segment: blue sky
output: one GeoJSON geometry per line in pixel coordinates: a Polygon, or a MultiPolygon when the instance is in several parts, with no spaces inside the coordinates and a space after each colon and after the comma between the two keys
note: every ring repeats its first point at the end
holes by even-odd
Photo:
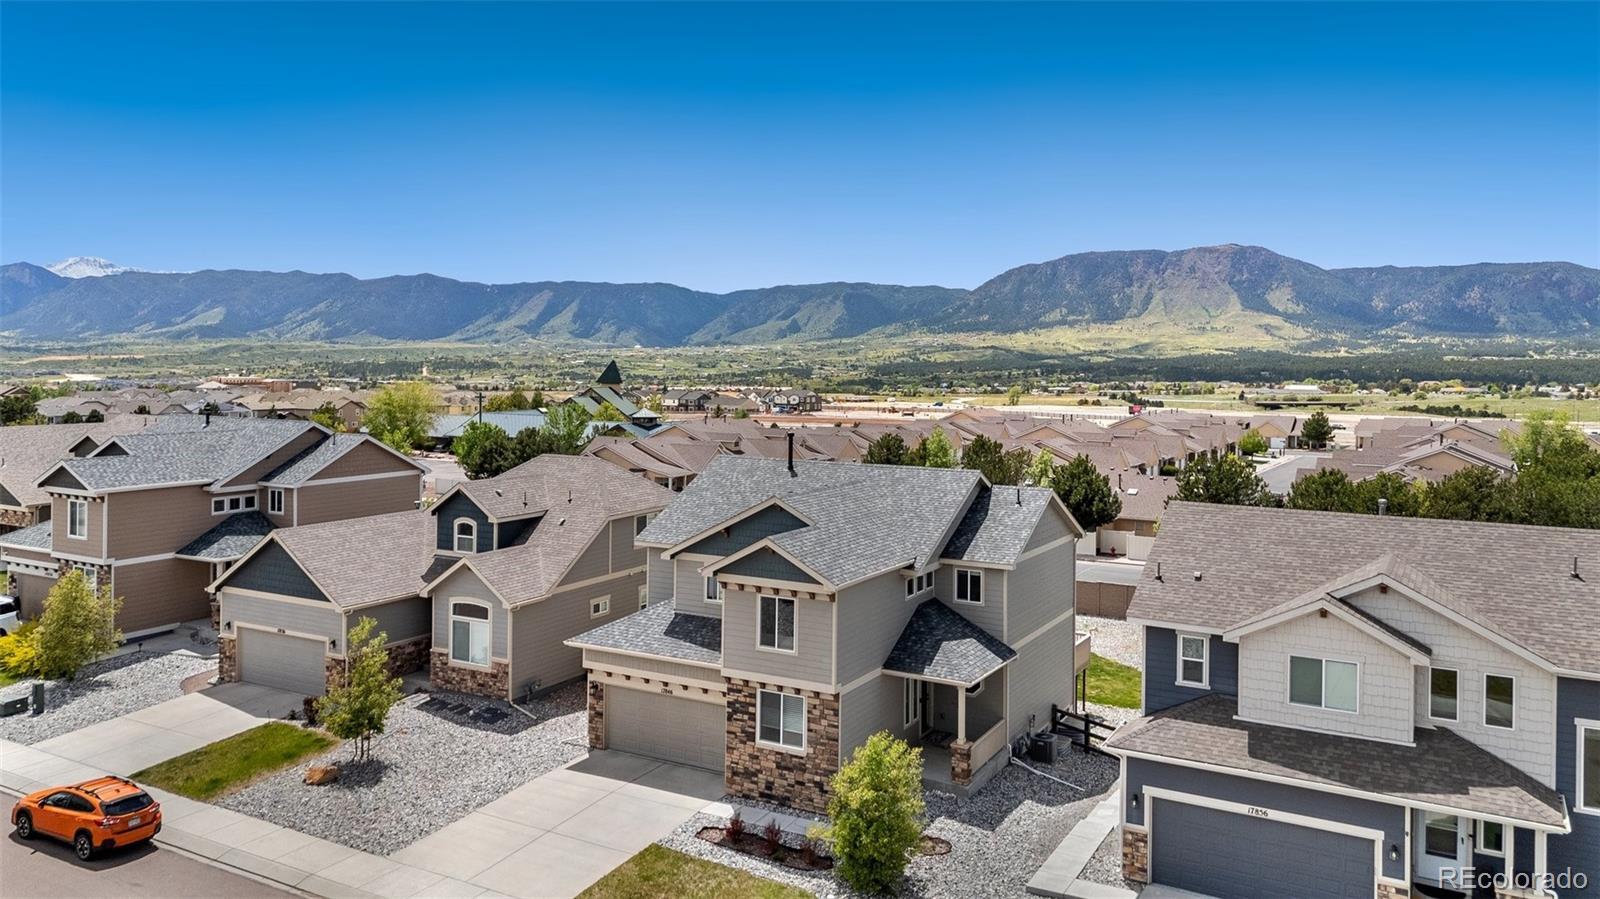
{"type": "Polygon", "coordinates": [[[471,280],[657,280],[714,290],[827,279],[972,286],[1014,265],[1092,249],[1175,248],[1227,242],[1260,244],[1326,267],[1561,259],[1600,266],[1600,5],[1460,4],[775,5],[73,4],[0,4],[0,260],[44,262],[83,253],[151,269],[250,268],[346,271],[365,277],[424,271],[471,280]]]}

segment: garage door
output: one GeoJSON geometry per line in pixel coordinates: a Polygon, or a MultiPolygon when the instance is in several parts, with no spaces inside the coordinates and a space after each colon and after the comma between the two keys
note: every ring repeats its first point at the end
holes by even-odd
{"type": "Polygon", "coordinates": [[[1304,899],[1371,899],[1375,889],[1373,840],[1185,804],[1165,799],[1154,800],[1151,830],[1151,878],[1154,882],[1226,899],[1276,899],[1290,895],[1304,899]]]}
{"type": "Polygon", "coordinates": [[[326,685],[324,668],[325,642],[242,627],[238,629],[239,638],[238,655],[240,679],[245,682],[260,684],[307,695],[323,695],[326,685]]]}
{"type": "Polygon", "coordinates": [[[726,744],[726,707],[720,703],[710,703],[608,685],[606,689],[605,716],[608,748],[723,772],[726,744]]]}

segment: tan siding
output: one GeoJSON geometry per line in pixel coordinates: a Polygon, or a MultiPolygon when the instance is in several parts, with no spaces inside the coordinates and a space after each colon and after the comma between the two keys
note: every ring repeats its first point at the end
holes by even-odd
{"type": "Polygon", "coordinates": [[[653,658],[634,656],[600,650],[589,649],[584,652],[584,664],[590,667],[629,668],[683,680],[722,681],[720,669],[717,665],[702,666],[653,658]]]}
{"type": "Polygon", "coordinates": [[[273,630],[281,628],[288,633],[299,635],[315,635],[327,640],[340,640],[342,654],[343,618],[338,608],[329,603],[310,604],[305,602],[280,601],[263,597],[236,593],[225,587],[218,594],[220,617],[223,622],[233,622],[236,634],[239,625],[255,625],[273,630]]]}
{"type": "Polygon", "coordinates": [[[52,496],[51,522],[53,547],[60,552],[99,558],[103,558],[104,508],[105,499],[88,498],[88,539],[75,539],[67,537],[68,519],[68,497],[52,496]]]}
{"type": "Polygon", "coordinates": [[[317,444],[327,437],[322,432],[312,429],[302,434],[219,486],[240,486],[254,483],[305,450],[317,444]]]}
{"type": "Polygon", "coordinates": [[[919,740],[921,725],[919,720],[906,727],[903,722],[903,701],[904,679],[890,676],[878,676],[865,682],[843,695],[840,702],[840,749],[842,758],[846,759],[873,734],[884,729],[892,735],[916,744],[919,740]]]}
{"type": "Polygon", "coordinates": [[[638,611],[638,589],[645,581],[642,573],[623,576],[583,588],[570,590],[519,608],[512,613],[511,680],[513,695],[520,695],[532,684],[545,688],[582,676],[582,650],[564,645],[566,639],[638,611]],[[610,596],[610,613],[591,619],[591,600],[610,596]]]}
{"type": "Polygon", "coordinates": [[[364,441],[311,477],[310,481],[392,472],[413,472],[421,475],[414,466],[371,441],[364,441]]]}
{"type": "Polygon", "coordinates": [[[11,579],[20,601],[20,616],[24,619],[33,619],[42,614],[44,600],[55,581],[53,577],[29,575],[12,572],[11,579]]]}
{"type": "Polygon", "coordinates": [[[49,550],[20,549],[16,548],[7,548],[3,551],[5,556],[21,560],[27,560],[42,563],[51,563],[53,559],[49,550]]]}
{"type": "Polygon", "coordinates": [[[796,599],[796,652],[790,653],[759,649],[757,641],[758,593],[730,590],[725,593],[723,616],[723,664],[726,669],[773,676],[780,683],[786,679],[831,684],[833,604],[824,600],[796,599]]]}
{"type": "Polygon", "coordinates": [[[269,488],[263,486],[258,493],[258,509],[275,525],[281,527],[293,526],[295,509],[298,495],[298,490],[294,488],[281,488],[283,495],[283,509],[281,513],[275,513],[269,512],[269,488]]]}
{"type": "Polygon", "coordinates": [[[328,484],[318,484],[312,481],[294,491],[298,505],[298,525],[303,525],[414,509],[419,496],[420,480],[406,477],[396,477],[371,480],[328,484]]]}
{"type": "Polygon", "coordinates": [[[116,493],[108,497],[110,520],[110,555],[114,558],[132,558],[174,552],[224,519],[224,515],[211,515],[211,495],[198,485],[116,493]]]}
{"type": "Polygon", "coordinates": [[[211,565],[205,563],[175,559],[167,559],[133,565],[118,565],[113,568],[112,588],[115,595],[123,599],[123,606],[117,618],[118,627],[126,633],[174,623],[210,617],[210,597],[206,590],[210,580],[211,565]]]}
{"type": "Polygon", "coordinates": [[[1000,569],[967,569],[982,571],[982,603],[955,602],[955,571],[963,566],[956,562],[946,562],[935,572],[936,580],[935,593],[947,606],[994,636],[1003,638],[1003,599],[1004,583],[1007,572],[1000,569]]]}

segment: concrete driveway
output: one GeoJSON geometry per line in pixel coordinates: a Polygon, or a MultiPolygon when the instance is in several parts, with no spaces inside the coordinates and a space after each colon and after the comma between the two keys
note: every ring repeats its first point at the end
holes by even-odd
{"type": "Polygon", "coordinates": [[[391,859],[513,897],[569,897],[577,894],[633,855],[673,830],[695,813],[709,807],[729,813],[718,801],[725,791],[720,774],[611,751],[597,751],[566,766],[543,775],[440,830],[390,855],[391,859]]]}
{"type": "MultiPolygon", "coordinates": [[[[254,684],[231,683],[218,685],[157,704],[123,716],[34,744],[33,748],[104,772],[126,776],[157,763],[259,725],[265,720],[281,718],[290,710],[301,708],[303,696],[254,684]]],[[[34,772],[24,770],[17,772],[32,777],[34,772]]]]}

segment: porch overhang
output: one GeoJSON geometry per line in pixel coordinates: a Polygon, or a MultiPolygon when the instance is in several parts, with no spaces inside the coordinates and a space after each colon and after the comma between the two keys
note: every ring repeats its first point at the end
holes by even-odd
{"type": "Polygon", "coordinates": [[[1016,657],[1016,651],[937,599],[929,599],[917,607],[883,664],[884,673],[963,687],[975,686],[1016,657]]]}

